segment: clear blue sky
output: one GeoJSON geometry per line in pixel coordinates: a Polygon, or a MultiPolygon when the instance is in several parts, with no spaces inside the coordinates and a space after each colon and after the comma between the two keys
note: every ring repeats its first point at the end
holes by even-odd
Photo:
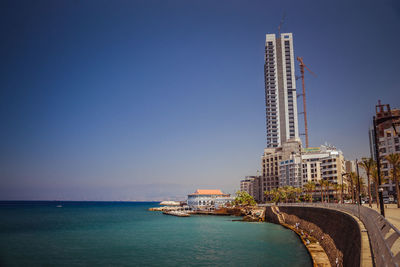
{"type": "Polygon", "coordinates": [[[400,34],[400,5],[398,1],[231,1],[154,1],[0,1],[0,121],[0,199],[134,200],[159,199],[176,196],[181,197],[199,188],[219,188],[229,193],[238,188],[240,179],[260,169],[260,160],[265,144],[265,120],[263,64],[265,34],[276,32],[283,13],[287,16],[282,32],[294,32],[295,56],[303,56],[306,64],[317,74],[316,78],[307,74],[307,84],[310,144],[316,146],[328,142],[342,149],[348,159],[369,155],[367,132],[377,99],[400,109],[400,34]]]}

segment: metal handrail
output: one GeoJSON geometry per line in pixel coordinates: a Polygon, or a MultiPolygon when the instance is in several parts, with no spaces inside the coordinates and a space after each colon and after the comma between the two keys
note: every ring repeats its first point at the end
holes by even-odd
{"type": "MultiPolygon", "coordinates": [[[[400,231],[375,210],[363,206],[352,204],[319,203],[279,203],[278,206],[312,207],[327,208],[347,212],[359,218],[364,224],[369,236],[372,249],[375,260],[376,266],[390,266],[400,267],[400,251],[393,252],[393,246],[396,241],[400,242],[400,231]]],[[[269,206],[274,204],[265,204],[264,206],[269,206]]]]}

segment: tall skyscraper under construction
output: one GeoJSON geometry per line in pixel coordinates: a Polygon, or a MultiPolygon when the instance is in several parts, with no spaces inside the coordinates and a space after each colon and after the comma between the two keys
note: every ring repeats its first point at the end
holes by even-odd
{"type": "Polygon", "coordinates": [[[285,142],[290,139],[299,138],[298,126],[297,103],[295,69],[295,60],[293,46],[293,37],[292,33],[283,33],[278,37],[274,34],[267,34],[265,46],[265,62],[264,66],[265,84],[266,117],[267,139],[267,147],[271,148],[275,147],[279,147],[285,142]]]}

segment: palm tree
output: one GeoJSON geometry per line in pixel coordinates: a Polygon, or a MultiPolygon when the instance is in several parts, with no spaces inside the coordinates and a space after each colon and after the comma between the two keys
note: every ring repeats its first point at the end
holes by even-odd
{"type": "Polygon", "coordinates": [[[376,207],[379,208],[379,200],[378,185],[379,181],[378,176],[378,170],[376,168],[376,162],[372,168],[371,174],[372,182],[373,180],[375,191],[376,207]]]}
{"type": "Polygon", "coordinates": [[[272,199],[271,200],[276,203],[278,203],[280,200],[280,193],[278,189],[276,188],[272,189],[271,191],[269,191],[271,197],[272,195],[272,199]]]}
{"type": "Polygon", "coordinates": [[[400,154],[390,154],[385,157],[388,162],[392,165],[392,174],[396,190],[397,198],[397,205],[399,209],[400,207],[400,199],[399,192],[398,179],[397,174],[400,169],[400,154]]]}
{"type": "Polygon", "coordinates": [[[327,201],[329,204],[330,200],[330,191],[329,193],[330,187],[332,187],[335,185],[331,182],[329,181],[328,180],[326,185],[327,187],[327,201]]]}
{"type": "Polygon", "coordinates": [[[315,182],[310,182],[311,186],[310,184],[311,196],[310,194],[311,198],[310,196],[310,202],[314,201],[313,200],[313,195],[316,188],[316,186],[315,182]]]}
{"type": "Polygon", "coordinates": [[[324,197],[328,199],[327,202],[329,202],[329,182],[328,180],[322,180],[321,178],[321,190],[326,192],[323,192],[325,193],[322,194],[326,196],[324,197]],[[325,190],[324,188],[325,186],[325,190]]]}
{"type": "Polygon", "coordinates": [[[282,189],[282,193],[283,191],[286,195],[286,199],[291,202],[295,202],[295,201],[297,197],[297,192],[296,188],[295,188],[292,186],[283,186],[282,189]]]}
{"type": "Polygon", "coordinates": [[[311,203],[311,195],[309,194],[305,194],[303,197],[303,198],[305,202],[310,201],[311,203]]]}
{"type": "Polygon", "coordinates": [[[359,193],[362,197],[364,195],[365,197],[366,193],[366,185],[364,179],[361,179],[361,176],[359,179],[360,186],[360,190],[359,193]]]}
{"type": "Polygon", "coordinates": [[[343,190],[344,192],[347,188],[347,185],[343,183],[344,184],[340,184],[339,187],[340,191],[341,189],[341,202],[343,205],[344,201],[344,198],[342,192],[343,190]]]}
{"type": "Polygon", "coordinates": [[[286,186],[278,188],[279,195],[279,199],[286,203],[287,203],[288,197],[288,186],[286,186]]]}
{"type": "Polygon", "coordinates": [[[308,181],[303,187],[305,188],[306,192],[308,192],[310,195],[311,196],[309,200],[310,200],[311,203],[312,201],[312,195],[314,190],[316,186],[314,182],[310,181],[308,181]]]}
{"type": "Polygon", "coordinates": [[[339,201],[338,196],[338,192],[340,188],[341,188],[339,184],[335,183],[333,185],[334,195],[335,193],[334,200],[336,197],[337,204],[339,201]]]}
{"type": "Polygon", "coordinates": [[[368,193],[367,191],[369,202],[369,206],[372,207],[372,201],[370,183],[370,176],[373,169],[374,161],[372,158],[362,158],[362,160],[363,161],[359,162],[359,166],[363,168],[366,172],[367,176],[367,183],[368,189],[367,187],[368,193]]]}
{"type": "MultiPolygon", "coordinates": [[[[328,204],[330,200],[329,196],[330,198],[330,193],[329,191],[331,187],[334,191],[336,189],[334,188],[335,184],[331,182],[328,181],[327,187],[328,191],[328,204]]],[[[335,195],[333,195],[333,200],[335,200],[335,195]]],[[[332,193],[335,194],[335,192],[332,193]]]]}
{"type": "Polygon", "coordinates": [[[236,193],[236,197],[234,201],[235,206],[236,205],[243,206],[252,206],[256,205],[254,198],[245,191],[237,191],[236,193]]]}
{"type": "Polygon", "coordinates": [[[302,192],[302,189],[300,188],[296,188],[294,189],[296,197],[295,202],[298,202],[299,200],[299,198],[302,192]]]}
{"type": "Polygon", "coordinates": [[[354,172],[350,172],[346,177],[348,181],[349,183],[350,181],[350,187],[352,202],[353,205],[354,203],[354,182],[356,178],[356,174],[354,172]]]}
{"type": "Polygon", "coordinates": [[[354,184],[354,197],[355,203],[358,203],[359,199],[360,192],[361,188],[361,181],[359,185],[359,183],[360,179],[359,181],[359,177],[355,172],[353,176],[352,174],[353,186],[354,184]]]}
{"type": "MultiPolygon", "coordinates": [[[[308,196],[309,195],[310,187],[309,183],[311,182],[307,182],[307,183],[303,185],[303,191],[305,192],[305,196],[308,196]]],[[[307,197],[303,198],[306,199],[306,198],[307,197]]]]}
{"type": "Polygon", "coordinates": [[[263,193],[265,194],[267,201],[268,201],[277,203],[279,199],[279,197],[278,190],[275,188],[269,191],[268,190],[263,193]]]}
{"type": "Polygon", "coordinates": [[[266,201],[267,203],[271,195],[271,191],[266,190],[265,192],[264,190],[264,194],[266,198],[266,201]]]}
{"type": "Polygon", "coordinates": [[[324,181],[322,178],[319,182],[320,188],[321,198],[321,202],[323,202],[324,198],[323,191],[324,181]]]}
{"type": "Polygon", "coordinates": [[[371,173],[371,177],[373,181],[375,190],[375,196],[376,200],[377,208],[379,208],[379,198],[378,187],[379,181],[377,169],[376,162],[374,162],[371,173]]]}
{"type": "Polygon", "coordinates": [[[293,201],[293,203],[296,197],[296,195],[294,187],[290,186],[286,186],[286,191],[288,196],[288,200],[291,202],[293,201]]]}

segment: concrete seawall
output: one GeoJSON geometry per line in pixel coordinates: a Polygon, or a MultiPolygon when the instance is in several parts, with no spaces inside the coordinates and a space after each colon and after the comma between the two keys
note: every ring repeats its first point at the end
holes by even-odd
{"type": "Polygon", "coordinates": [[[271,207],[266,207],[265,216],[265,220],[269,222],[278,223],[283,219],[286,224],[293,225],[299,223],[298,228],[308,234],[316,238],[325,251],[332,266],[360,266],[361,246],[361,234],[358,222],[352,216],[345,213],[334,210],[314,207],[299,207],[279,206],[280,215],[280,219],[271,207]]]}

